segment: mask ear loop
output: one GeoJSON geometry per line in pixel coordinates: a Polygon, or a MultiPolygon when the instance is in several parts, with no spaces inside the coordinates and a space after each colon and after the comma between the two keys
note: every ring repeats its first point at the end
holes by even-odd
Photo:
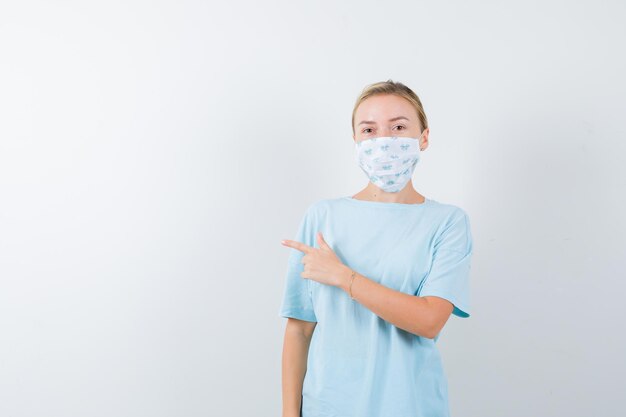
{"type": "MultiPolygon", "coordinates": [[[[417,140],[418,140],[418,144],[419,142],[419,141],[422,137],[425,130],[425,128],[420,135],[417,140]]],[[[420,151],[423,151],[424,149],[420,147],[420,151]]]]}

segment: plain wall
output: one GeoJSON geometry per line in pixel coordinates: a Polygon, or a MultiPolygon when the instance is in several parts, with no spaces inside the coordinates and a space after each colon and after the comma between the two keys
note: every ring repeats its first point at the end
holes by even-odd
{"type": "Polygon", "coordinates": [[[624,122],[626,11],[625,3],[582,0],[497,2],[329,1],[202,2],[198,1],[2,2],[0,11],[0,416],[279,416],[282,337],[286,320],[278,317],[289,252],[279,241],[293,236],[306,207],[318,199],[352,195],[368,183],[355,162],[350,119],[353,103],[364,85],[390,78],[410,86],[422,98],[431,128],[430,143],[413,175],[414,188],[429,198],[463,207],[470,216],[475,247],[471,275],[473,314],[469,319],[450,318],[439,340],[447,376],[453,417],[601,416],[618,415],[626,368],[621,302],[626,289],[626,130],[624,122]]]}

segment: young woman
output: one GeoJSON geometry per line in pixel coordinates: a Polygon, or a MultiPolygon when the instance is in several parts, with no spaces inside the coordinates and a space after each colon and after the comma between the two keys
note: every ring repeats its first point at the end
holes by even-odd
{"type": "Polygon", "coordinates": [[[449,417],[447,381],[436,341],[450,315],[470,317],[469,279],[472,239],[468,216],[462,208],[424,197],[413,188],[411,177],[422,152],[428,147],[428,123],[421,101],[411,89],[401,83],[390,80],[367,86],[357,100],[351,117],[357,163],[369,179],[367,186],[354,195],[316,201],[307,208],[294,240],[283,240],[282,244],[291,248],[280,316],[288,318],[284,339],[282,366],[283,417],[449,417]]]}

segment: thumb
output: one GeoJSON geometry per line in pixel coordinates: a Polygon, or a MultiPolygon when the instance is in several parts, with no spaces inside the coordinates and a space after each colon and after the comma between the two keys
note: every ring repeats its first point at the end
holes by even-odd
{"type": "Polygon", "coordinates": [[[318,243],[320,247],[321,248],[329,250],[333,250],[332,249],[326,242],[323,237],[321,232],[319,232],[317,233],[318,239],[318,243]]]}

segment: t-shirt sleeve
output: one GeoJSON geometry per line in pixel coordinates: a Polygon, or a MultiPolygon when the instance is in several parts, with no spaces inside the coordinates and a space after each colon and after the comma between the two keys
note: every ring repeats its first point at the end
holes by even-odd
{"type": "Polygon", "coordinates": [[[473,250],[473,241],[469,219],[465,211],[459,208],[446,224],[435,244],[431,268],[422,286],[417,295],[422,296],[437,296],[448,300],[454,305],[453,314],[459,317],[469,317],[471,313],[470,300],[470,276],[471,258],[473,250]]]}
{"type": "MultiPolygon", "coordinates": [[[[304,253],[296,249],[288,247],[289,255],[288,261],[282,301],[279,313],[279,317],[289,317],[312,322],[318,322],[314,312],[310,288],[310,280],[301,277],[304,267],[301,261],[304,253]]],[[[306,211],[300,223],[296,234],[293,240],[301,242],[312,247],[316,247],[315,243],[315,236],[316,232],[314,219],[311,206],[306,211]]]]}

